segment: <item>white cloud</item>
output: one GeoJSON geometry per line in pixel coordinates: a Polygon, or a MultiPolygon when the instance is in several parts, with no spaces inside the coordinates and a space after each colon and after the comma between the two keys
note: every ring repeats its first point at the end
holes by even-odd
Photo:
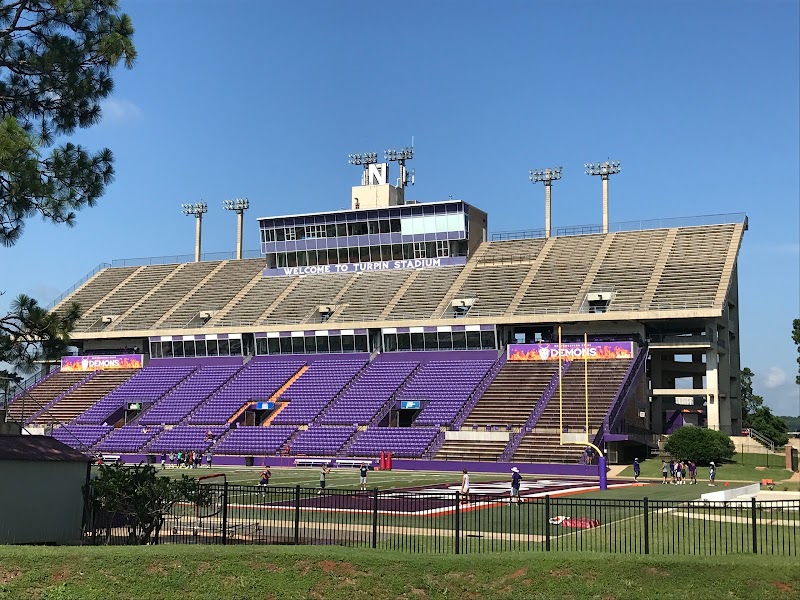
{"type": "Polygon", "coordinates": [[[128,100],[117,98],[110,98],[103,101],[101,105],[103,116],[103,121],[111,123],[123,123],[138,120],[143,117],[143,112],[140,107],[128,100]]]}
{"type": "Polygon", "coordinates": [[[764,380],[764,384],[767,389],[774,389],[779,387],[787,381],[787,376],[785,372],[778,367],[772,366],[767,371],[764,380]]]}

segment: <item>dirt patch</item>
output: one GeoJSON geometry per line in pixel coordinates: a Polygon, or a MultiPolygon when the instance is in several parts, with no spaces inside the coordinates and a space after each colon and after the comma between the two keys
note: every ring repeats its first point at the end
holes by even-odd
{"type": "Polygon", "coordinates": [[[197,575],[201,575],[211,570],[212,566],[208,561],[202,561],[197,565],[196,572],[197,575]]]}
{"type": "Polygon", "coordinates": [[[573,575],[572,571],[568,568],[558,568],[550,571],[548,576],[555,577],[572,577],[573,575]]]}
{"type": "Polygon", "coordinates": [[[598,577],[598,573],[595,571],[590,570],[583,573],[583,575],[584,579],[590,582],[592,582],[596,581],[598,577]]]}
{"type": "Polygon", "coordinates": [[[770,582],[770,586],[771,585],[782,592],[785,593],[793,592],[794,590],[793,585],[783,582],[770,582]]]}
{"type": "Polygon", "coordinates": [[[295,561],[294,567],[297,572],[302,576],[308,575],[312,569],[310,561],[306,560],[295,561]]]}
{"type": "Polygon", "coordinates": [[[410,593],[413,597],[420,598],[428,598],[428,594],[425,590],[411,587],[410,593]]]}
{"type": "Polygon", "coordinates": [[[22,572],[18,569],[14,568],[10,569],[6,569],[0,566],[0,585],[9,583],[11,581],[22,575],[22,572]]]}
{"type": "Polygon", "coordinates": [[[524,576],[527,572],[527,568],[520,568],[507,576],[507,578],[512,579],[517,579],[524,576]]]}
{"type": "Polygon", "coordinates": [[[668,577],[671,575],[667,569],[655,567],[646,567],[644,570],[646,574],[668,577]]]}
{"type": "Polygon", "coordinates": [[[59,583],[65,581],[71,577],[71,573],[68,567],[61,567],[61,568],[53,572],[51,576],[53,582],[59,583]]]}
{"type": "Polygon", "coordinates": [[[352,576],[357,574],[356,568],[353,564],[346,562],[341,562],[327,560],[319,562],[319,567],[324,573],[329,574],[352,576]]]}
{"type": "Polygon", "coordinates": [[[148,574],[152,574],[161,575],[161,576],[166,575],[166,571],[163,564],[158,562],[153,562],[145,568],[144,572],[148,574]]]}
{"type": "Polygon", "coordinates": [[[285,570],[283,568],[273,563],[267,563],[267,564],[260,567],[261,568],[265,569],[268,571],[276,573],[281,573],[285,570]]]}

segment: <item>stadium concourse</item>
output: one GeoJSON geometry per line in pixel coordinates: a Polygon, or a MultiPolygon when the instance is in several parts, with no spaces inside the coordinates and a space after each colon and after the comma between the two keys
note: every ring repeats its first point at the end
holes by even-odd
{"type": "Polygon", "coordinates": [[[747,219],[743,214],[670,220],[496,234],[489,240],[487,214],[460,200],[422,203],[405,200],[405,185],[388,184],[388,165],[366,164],[361,184],[352,188],[352,209],[259,219],[262,258],[204,260],[198,245],[195,262],[153,259],[103,264],[53,304],[56,312],[76,301],[82,312],[72,339],[80,351],[27,385],[8,405],[8,417],[83,450],[120,456],[129,461],[181,452],[213,456],[214,465],[242,465],[264,456],[285,456],[301,465],[350,465],[391,451],[395,467],[440,470],[505,470],[499,463],[525,463],[527,473],[579,477],[598,474],[598,449],[611,464],[649,455],[657,448],[657,437],[686,424],[703,425],[737,434],[740,427],[737,257],[747,219]]]}

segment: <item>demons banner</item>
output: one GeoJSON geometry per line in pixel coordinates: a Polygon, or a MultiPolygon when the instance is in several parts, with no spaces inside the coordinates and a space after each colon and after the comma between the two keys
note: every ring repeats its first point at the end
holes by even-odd
{"type": "Polygon", "coordinates": [[[61,371],[65,372],[82,371],[108,370],[123,369],[141,369],[143,366],[143,354],[124,354],[126,355],[82,356],[70,356],[62,357],[61,362],[61,371]]]}
{"type": "Polygon", "coordinates": [[[507,348],[508,361],[558,361],[560,356],[562,360],[585,360],[633,359],[634,353],[634,342],[627,341],[625,342],[591,342],[585,345],[581,343],[562,343],[559,350],[559,344],[555,343],[523,344],[509,344],[507,348]]]}

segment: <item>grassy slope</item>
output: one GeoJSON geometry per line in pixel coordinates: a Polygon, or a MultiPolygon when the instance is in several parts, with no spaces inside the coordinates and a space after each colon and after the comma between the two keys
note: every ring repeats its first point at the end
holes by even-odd
{"type": "Polygon", "coordinates": [[[753,556],[726,556],[709,559],[682,557],[652,557],[564,553],[445,556],[425,556],[385,551],[353,550],[335,547],[196,547],[157,546],[137,548],[54,548],[0,547],[0,598],[54,600],[157,599],[254,598],[265,599],[324,598],[328,599],[391,598],[536,598],[632,600],[679,598],[787,599],[800,597],[800,573],[796,560],[753,556]]]}

